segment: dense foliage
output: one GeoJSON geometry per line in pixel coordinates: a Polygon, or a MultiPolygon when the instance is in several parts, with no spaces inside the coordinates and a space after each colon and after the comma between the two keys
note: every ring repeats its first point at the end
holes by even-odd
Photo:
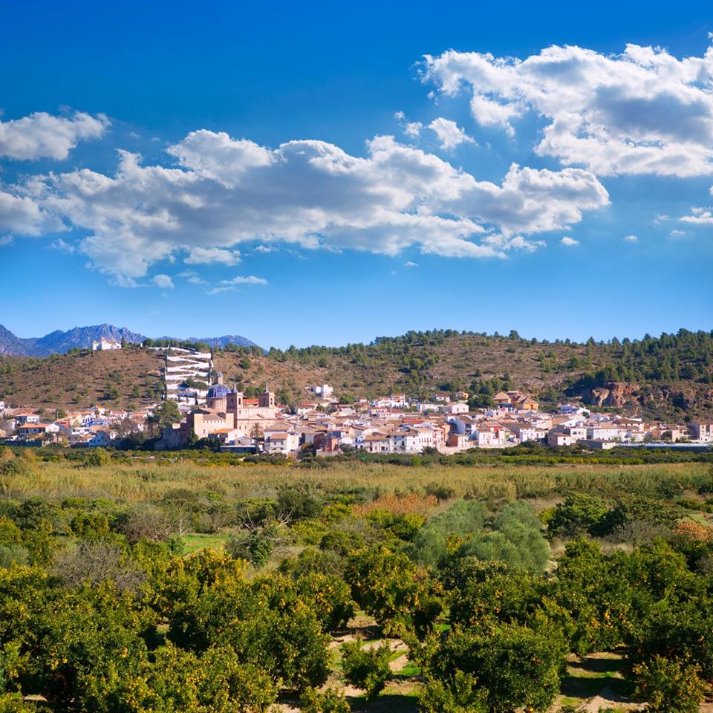
{"type": "MultiPolygon", "coordinates": [[[[46,710],[109,713],[266,711],[279,698],[312,713],[344,713],[350,707],[340,690],[340,679],[361,691],[366,703],[384,698],[399,675],[392,663],[406,651],[412,668],[409,679],[421,710],[431,713],[548,711],[562,689],[570,663],[600,651],[623,656],[622,692],[648,702],[651,711],[694,711],[713,679],[713,531],[704,508],[713,489],[713,473],[700,468],[685,478],[650,469],[645,477],[588,471],[575,477],[553,473],[550,492],[530,471],[518,475],[511,489],[488,468],[488,482],[477,492],[475,473],[465,498],[456,480],[434,465],[422,487],[384,492],[376,482],[370,487],[342,486],[334,476],[303,478],[295,468],[280,485],[256,487],[249,497],[225,497],[225,488],[173,488],[146,502],[65,494],[73,479],[55,480],[53,494],[19,496],[20,484],[38,483],[49,466],[28,454],[0,453],[5,496],[0,503],[0,711],[46,710]],[[189,550],[186,543],[200,535],[218,538],[211,547],[189,550]]],[[[145,479],[169,478],[170,464],[141,467],[145,479]]],[[[89,467],[78,460],[69,474],[82,479],[89,467]]],[[[110,462],[93,466],[95,473],[113,466],[110,462]]]]}

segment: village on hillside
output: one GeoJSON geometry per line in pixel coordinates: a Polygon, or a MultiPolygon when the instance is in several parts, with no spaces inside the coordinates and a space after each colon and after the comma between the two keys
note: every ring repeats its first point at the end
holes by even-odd
{"type": "MultiPolygon", "coordinates": [[[[494,394],[492,407],[469,409],[467,392],[437,392],[427,401],[409,398],[406,394],[391,394],[375,399],[360,398],[351,403],[342,403],[329,384],[317,384],[306,388],[303,402],[290,406],[279,404],[267,385],[257,398],[247,398],[242,392],[223,383],[223,374],[214,372],[211,353],[174,348],[156,348],[157,355],[163,362],[164,399],[131,412],[95,406],[48,415],[34,404],[13,405],[0,400],[0,440],[14,445],[120,446],[126,442],[148,441],[158,450],[181,449],[200,443],[231,452],[277,454],[294,457],[301,453],[328,456],[350,451],[384,454],[457,453],[475,449],[503,449],[526,443],[539,443],[552,447],[581,445],[593,450],[604,450],[618,446],[671,446],[696,448],[713,445],[713,422],[668,423],[646,420],[610,410],[599,412],[579,403],[561,403],[554,412],[540,411],[538,402],[527,394],[515,390],[494,394]],[[167,424],[166,405],[172,403],[171,416],[167,424]]],[[[95,343],[97,350],[121,348],[113,343],[95,343]]]]}

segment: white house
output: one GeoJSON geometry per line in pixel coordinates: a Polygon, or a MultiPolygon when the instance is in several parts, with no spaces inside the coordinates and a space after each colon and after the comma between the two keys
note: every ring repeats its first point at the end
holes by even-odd
{"type": "Polygon", "coordinates": [[[539,428],[534,424],[508,421],[503,424],[505,426],[515,435],[520,443],[543,441],[547,438],[547,429],[543,428],[539,428]]]}
{"type": "Polygon", "coordinates": [[[35,413],[29,412],[24,412],[20,413],[17,413],[13,416],[18,427],[25,424],[36,424],[40,423],[40,415],[35,413]]]}
{"type": "Polygon", "coordinates": [[[113,339],[108,339],[101,337],[100,341],[92,341],[92,351],[105,351],[121,349],[122,348],[121,343],[113,339]]]}
{"type": "Polygon", "coordinates": [[[325,383],[326,384],[309,386],[308,391],[318,397],[318,398],[326,400],[332,398],[334,391],[333,387],[325,383]]]}
{"type": "Polygon", "coordinates": [[[445,405],[442,409],[443,413],[451,415],[460,414],[464,414],[469,412],[469,408],[467,403],[463,402],[455,402],[445,405]]]}
{"type": "Polygon", "coordinates": [[[547,441],[548,445],[557,447],[574,445],[577,441],[577,438],[572,435],[569,431],[569,429],[556,428],[551,430],[547,435],[547,441]]]}
{"type": "Polygon", "coordinates": [[[263,443],[263,449],[266,454],[287,454],[295,452],[299,449],[299,434],[288,432],[270,432],[269,435],[266,435],[263,443]]]}
{"type": "Polygon", "coordinates": [[[510,445],[514,445],[514,442],[508,442],[508,436],[512,435],[510,431],[499,423],[481,422],[474,427],[470,437],[473,447],[484,448],[501,448],[510,445]]]}
{"type": "Polygon", "coordinates": [[[604,424],[590,425],[586,426],[587,439],[591,440],[612,441],[624,441],[627,437],[628,429],[611,423],[602,423],[604,424]]]}
{"type": "Polygon", "coordinates": [[[420,435],[418,430],[411,428],[404,428],[390,432],[388,436],[389,452],[396,453],[419,453],[423,450],[423,446],[420,441],[420,435]]]}

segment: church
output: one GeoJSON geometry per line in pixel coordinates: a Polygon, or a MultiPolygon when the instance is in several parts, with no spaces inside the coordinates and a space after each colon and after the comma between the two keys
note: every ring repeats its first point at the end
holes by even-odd
{"type": "Polygon", "coordinates": [[[186,423],[188,434],[192,433],[199,439],[217,435],[223,440],[232,440],[241,436],[253,437],[257,433],[263,434],[265,428],[269,427],[279,420],[280,411],[276,404],[275,394],[266,387],[264,392],[259,395],[258,399],[247,399],[242,392],[231,389],[224,385],[222,373],[218,373],[216,383],[211,386],[207,393],[205,408],[198,409],[188,415],[186,423]]]}

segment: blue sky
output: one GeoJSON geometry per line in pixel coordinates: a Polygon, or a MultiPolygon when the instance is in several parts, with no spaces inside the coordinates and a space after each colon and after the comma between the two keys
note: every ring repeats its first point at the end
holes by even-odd
{"type": "Polygon", "coordinates": [[[20,336],[37,336],[53,329],[108,321],[149,335],[208,336],[238,332],[264,345],[340,344],[435,327],[582,339],[713,328],[713,58],[710,15],[702,2],[665,5],[612,2],[489,5],[458,3],[209,2],[33,3],[5,0],[0,3],[0,258],[4,295],[0,322],[20,336]]]}

